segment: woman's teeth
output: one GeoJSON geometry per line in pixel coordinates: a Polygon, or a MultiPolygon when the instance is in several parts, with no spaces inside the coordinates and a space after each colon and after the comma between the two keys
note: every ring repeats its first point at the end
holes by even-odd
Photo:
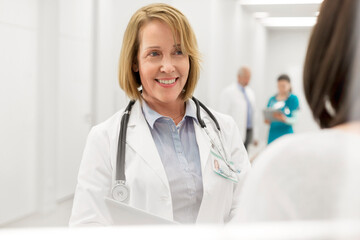
{"type": "Polygon", "coordinates": [[[163,80],[157,79],[158,82],[164,84],[173,84],[176,80],[176,78],[169,80],[163,80]]]}

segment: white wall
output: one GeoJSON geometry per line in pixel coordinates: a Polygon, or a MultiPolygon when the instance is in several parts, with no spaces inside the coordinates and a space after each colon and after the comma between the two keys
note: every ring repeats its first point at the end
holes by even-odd
{"type": "Polygon", "coordinates": [[[92,75],[93,59],[93,2],[86,0],[59,0],[59,61],[58,65],[59,69],[59,78],[57,86],[57,128],[56,157],[56,199],[62,199],[71,196],[74,192],[75,185],[79,166],[83,150],[88,132],[92,124],[92,85],[93,79],[92,75]]]}
{"type": "Polygon", "coordinates": [[[92,20],[93,6],[91,1],[49,0],[0,0],[0,66],[0,77],[2,85],[0,92],[1,111],[0,116],[2,120],[0,140],[1,149],[0,154],[0,188],[3,192],[0,199],[0,225],[36,212],[46,213],[54,210],[59,200],[71,197],[74,191],[78,169],[86,137],[90,128],[92,108],[91,94],[93,53],[92,31],[93,25],[92,20]]]}
{"type": "MultiPolygon", "coordinates": [[[[267,66],[268,42],[268,30],[256,19],[249,13],[242,9],[241,40],[240,48],[241,56],[238,67],[244,64],[247,65],[251,68],[252,75],[249,85],[254,91],[256,100],[255,128],[254,139],[260,141],[259,146],[264,145],[262,137],[264,129],[262,127],[263,120],[262,115],[263,104],[262,103],[262,97],[266,94],[267,88],[264,87],[264,82],[267,66]]],[[[237,81],[236,74],[234,72],[232,82],[237,81]]]]}
{"type": "Polygon", "coordinates": [[[120,89],[117,79],[118,73],[118,62],[120,50],[121,39],[117,36],[125,30],[124,25],[125,19],[119,22],[117,18],[123,18],[129,14],[124,6],[117,8],[116,4],[124,5],[125,4],[131,4],[137,1],[127,1],[127,2],[112,0],[104,0],[100,1],[95,1],[97,5],[95,11],[96,16],[95,29],[95,40],[94,49],[95,53],[94,58],[95,62],[94,67],[95,71],[94,74],[95,78],[93,84],[93,106],[94,114],[93,125],[103,121],[112,115],[126,103],[124,94],[120,89]]]}
{"type": "Polygon", "coordinates": [[[37,154],[36,150],[37,128],[37,55],[37,43],[38,39],[37,30],[38,5],[36,0],[24,0],[20,1],[4,0],[0,0],[0,79],[1,83],[0,92],[0,119],[1,117],[0,136],[0,187],[1,191],[0,204],[0,224],[10,219],[14,219],[32,212],[36,207],[36,170],[37,154]]]}
{"type": "Polygon", "coordinates": [[[37,53],[38,57],[37,68],[37,109],[37,137],[36,141],[37,157],[36,167],[37,179],[37,210],[45,212],[55,208],[56,195],[55,180],[56,170],[55,166],[56,158],[56,137],[57,117],[56,119],[57,103],[58,63],[59,49],[58,30],[59,26],[58,11],[58,1],[54,1],[38,0],[38,18],[37,22],[38,28],[38,40],[37,45],[38,49],[37,53]]]}

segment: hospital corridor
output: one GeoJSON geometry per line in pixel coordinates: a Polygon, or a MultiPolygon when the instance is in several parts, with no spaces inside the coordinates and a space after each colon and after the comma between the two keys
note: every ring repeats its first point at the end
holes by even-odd
{"type": "Polygon", "coordinates": [[[17,239],[28,237],[86,238],[111,237],[117,233],[135,240],[146,237],[164,239],[360,239],[360,193],[358,188],[360,164],[360,154],[357,150],[360,143],[360,72],[358,67],[360,60],[360,3],[355,0],[196,0],[0,0],[0,117],[2,123],[0,129],[0,239],[17,239]]]}

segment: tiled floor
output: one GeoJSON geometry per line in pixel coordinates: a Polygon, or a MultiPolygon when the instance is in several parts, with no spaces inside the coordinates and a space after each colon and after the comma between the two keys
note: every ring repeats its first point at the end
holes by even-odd
{"type": "Polygon", "coordinates": [[[17,221],[1,226],[3,228],[30,228],[35,227],[33,228],[50,227],[64,227],[68,226],[69,217],[70,217],[73,199],[72,198],[62,202],[58,204],[57,208],[53,211],[49,213],[45,214],[34,214],[17,221]]]}

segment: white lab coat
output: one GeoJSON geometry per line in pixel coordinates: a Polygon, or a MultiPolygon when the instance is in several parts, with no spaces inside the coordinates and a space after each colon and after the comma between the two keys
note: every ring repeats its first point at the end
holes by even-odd
{"type": "MultiPolygon", "coordinates": [[[[244,95],[239,88],[238,83],[233,83],[227,87],[221,92],[219,102],[218,110],[221,112],[232,116],[239,128],[242,139],[244,143],[246,137],[247,123],[247,103],[244,95]]],[[[248,97],[250,104],[252,108],[253,133],[255,140],[257,134],[255,125],[256,119],[255,99],[255,95],[253,91],[250,87],[246,86],[245,91],[248,97]]]]}
{"type": "MultiPolygon", "coordinates": [[[[115,179],[116,159],[121,118],[124,110],[123,109],[106,121],[92,128],[89,134],[81,163],[70,222],[70,226],[91,225],[111,225],[112,222],[104,201],[105,196],[111,197],[111,192],[115,179]]],[[[129,120],[127,131],[125,173],[130,190],[129,205],[149,212],[173,221],[173,214],[171,194],[166,174],[147,123],[142,113],[140,101],[137,101],[133,107],[129,120]]],[[[231,219],[238,203],[240,185],[217,175],[213,170],[210,152],[210,143],[204,130],[194,120],[194,125],[200,156],[203,181],[203,197],[196,223],[224,223],[231,219]]],[[[231,160],[239,164],[241,170],[240,181],[245,172],[251,168],[246,151],[241,141],[236,124],[230,117],[213,112],[221,127],[224,141],[224,146],[231,160]]],[[[213,131],[213,122],[203,110],[201,115],[210,130],[213,131]]]]}

